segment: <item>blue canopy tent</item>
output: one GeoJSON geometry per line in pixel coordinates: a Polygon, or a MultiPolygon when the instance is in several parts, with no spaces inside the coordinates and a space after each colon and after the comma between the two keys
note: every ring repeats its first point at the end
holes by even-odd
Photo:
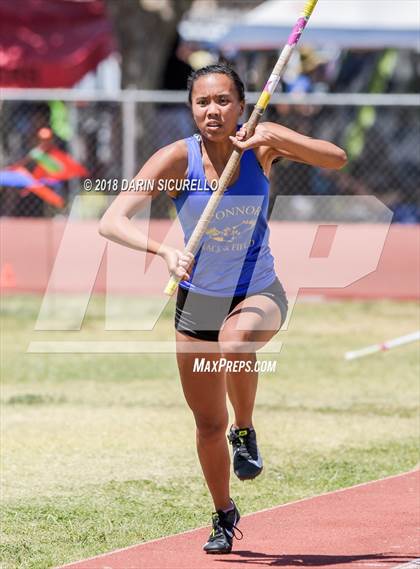
{"type": "MultiPolygon", "coordinates": [[[[416,0],[399,0],[395,2],[376,0],[319,0],[305,33],[302,43],[325,47],[376,49],[391,47],[420,50],[420,2],[416,0]]],[[[233,23],[225,33],[219,37],[217,43],[223,50],[252,50],[279,49],[286,40],[304,5],[304,0],[269,0],[249,12],[238,22],[233,23]]]]}

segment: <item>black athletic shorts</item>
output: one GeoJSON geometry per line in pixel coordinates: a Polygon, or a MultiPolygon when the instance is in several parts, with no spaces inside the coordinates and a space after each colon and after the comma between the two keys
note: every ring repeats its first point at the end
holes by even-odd
{"type": "Polygon", "coordinates": [[[183,288],[180,286],[178,290],[175,315],[175,329],[182,333],[200,340],[213,341],[218,341],[219,332],[225,318],[236,306],[246,298],[257,295],[265,295],[272,299],[279,307],[281,314],[281,323],[283,324],[287,315],[288,303],[285,292],[277,276],[273,283],[261,291],[245,295],[229,297],[218,297],[196,293],[183,288]]]}

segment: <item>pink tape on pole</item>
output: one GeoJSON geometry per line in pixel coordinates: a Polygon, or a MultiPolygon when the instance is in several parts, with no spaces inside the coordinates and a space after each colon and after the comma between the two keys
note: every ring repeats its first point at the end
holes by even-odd
{"type": "Polygon", "coordinates": [[[304,17],[300,17],[302,18],[299,18],[292,31],[289,37],[287,42],[289,46],[293,46],[297,44],[303,31],[304,30],[308,20],[304,17]]]}

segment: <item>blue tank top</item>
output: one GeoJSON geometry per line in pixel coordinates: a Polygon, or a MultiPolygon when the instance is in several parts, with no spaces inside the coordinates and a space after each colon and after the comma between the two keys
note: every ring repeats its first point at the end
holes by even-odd
{"type": "MultiPolygon", "coordinates": [[[[252,149],[244,152],[241,158],[239,176],[236,182],[227,188],[201,242],[200,247],[195,257],[195,263],[190,280],[181,281],[180,286],[197,293],[223,297],[234,296],[257,292],[272,284],[275,279],[274,261],[269,248],[269,232],[267,221],[269,194],[269,181],[263,172],[252,149]]],[[[188,149],[188,172],[183,188],[174,200],[179,219],[184,233],[185,244],[187,243],[212,193],[210,185],[206,179],[202,160],[200,135],[195,135],[185,139],[188,149]]]]}

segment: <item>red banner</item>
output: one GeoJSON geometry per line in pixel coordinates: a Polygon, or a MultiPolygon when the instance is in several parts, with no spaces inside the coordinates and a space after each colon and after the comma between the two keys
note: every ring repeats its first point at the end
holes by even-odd
{"type": "Polygon", "coordinates": [[[103,0],[17,0],[0,0],[0,86],[5,87],[47,88],[52,87],[71,87],[115,50],[115,46],[110,23],[107,18],[103,0]]]}

